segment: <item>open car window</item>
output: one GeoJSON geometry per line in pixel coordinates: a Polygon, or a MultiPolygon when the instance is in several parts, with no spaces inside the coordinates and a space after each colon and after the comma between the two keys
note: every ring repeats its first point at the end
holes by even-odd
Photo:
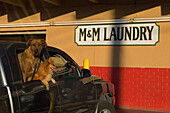
{"type": "Polygon", "coordinates": [[[59,54],[53,54],[55,53],[51,54],[50,53],[50,57],[52,57],[55,63],[54,63],[57,69],[57,70],[58,71],[54,72],[54,76],[56,79],[71,78],[79,78],[79,73],[77,68],[75,64],[70,61],[67,61],[64,57],[59,54]]]}
{"type": "MultiPolygon", "coordinates": [[[[54,65],[56,66],[57,70],[57,72],[53,72],[53,78],[57,80],[57,79],[68,78],[79,78],[80,76],[80,74],[78,73],[80,73],[77,66],[66,58],[65,57],[64,55],[63,57],[63,53],[61,54],[54,51],[50,52],[48,49],[48,52],[44,50],[41,55],[40,60],[41,64],[42,63],[46,60],[48,59],[46,58],[52,57],[54,61],[54,65]],[[46,57],[47,56],[49,57],[46,57]]],[[[17,49],[16,52],[17,55],[25,50],[26,49],[17,49]]],[[[18,63],[20,67],[19,61],[17,58],[18,62],[18,63]]],[[[22,70],[21,73],[22,75],[22,70]]]]}
{"type": "MultiPolygon", "coordinates": [[[[22,74],[24,73],[22,73],[21,64],[20,66],[18,55],[23,52],[25,52],[23,51],[27,48],[16,48],[16,55],[19,67],[21,75],[22,75],[21,78],[22,76],[22,80],[24,83],[24,79],[22,74]]],[[[40,63],[41,63],[45,61],[44,53],[42,52],[40,56],[40,63]]],[[[35,66],[36,65],[33,65],[33,70],[35,66]]],[[[25,82],[29,82],[31,81],[27,81],[25,82]]],[[[31,73],[31,75],[32,75],[32,74],[31,73]]]]}
{"type": "Polygon", "coordinates": [[[55,63],[55,66],[64,66],[67,62],[61,55],[57,54],[53,55],[52,57],[55,63]]]}

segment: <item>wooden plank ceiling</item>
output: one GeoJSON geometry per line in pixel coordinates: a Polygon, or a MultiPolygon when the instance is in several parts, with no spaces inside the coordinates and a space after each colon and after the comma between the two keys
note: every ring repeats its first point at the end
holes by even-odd
{"type": "MultiPolygon", "coordinates": [[[[20,7],[24,7],[25,4],[24,3],[26,0],[0,0],[1,2],[13,5],[20,7]]],[[[63,0],[39,0],[42,1],[58,6],[61,5],[61,1],[63,0]]],[[[99,3],[99,0],[86,0],[92,3],[99,3]]],[[[32,1],[33,3],[33,0],[27,0],[28,1],[32,1]]]]}

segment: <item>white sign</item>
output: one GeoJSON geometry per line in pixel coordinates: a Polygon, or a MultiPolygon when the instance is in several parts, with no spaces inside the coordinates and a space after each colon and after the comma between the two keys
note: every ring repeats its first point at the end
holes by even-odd
{"type": "Polygon", "coordinates": [[[77,28],[75,30],[75,43],[78,45],[156,45],[157,42],[159,42],[159,26],[154,23],[143,23],[139,24],[124,24],[106,25],[84,25],[77,26],[77,28]]]}

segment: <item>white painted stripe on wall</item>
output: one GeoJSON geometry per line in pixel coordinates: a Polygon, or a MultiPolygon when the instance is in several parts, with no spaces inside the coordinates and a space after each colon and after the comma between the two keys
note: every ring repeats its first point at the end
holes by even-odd
{"type": "Polygon", "coordinates": [[[41,27],[45,26],[43,27],[48,26],[63,26],[78,25],[82,25],[97,24],[101,24],[116,23],[128,23],[143,22],[170,22],[170,17],[156,17],[154,18],[138,18],[124,19],[120,19],[104,20],[97,20],[81,21],[71,21],[55,22],[44,22],[28,23],[22,23],[6,24],[0,24],[0,28],[9,28],[13,27],[11,28],[16,27],[41,27]]]}

